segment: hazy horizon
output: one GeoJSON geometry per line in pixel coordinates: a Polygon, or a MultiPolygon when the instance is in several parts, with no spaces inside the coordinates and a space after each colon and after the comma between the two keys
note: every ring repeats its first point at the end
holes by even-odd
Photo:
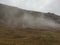
{"type": "Polygon", "coordinates": [[[0,4],[1,3],[11,6],[14,6],[20,8],[26,9],[29,10],[33,10],[41,12],[51,12],[56,14],[60,16],[60,4],[59,6],[60,2],[59,0],[0,0],[0,4]]]}

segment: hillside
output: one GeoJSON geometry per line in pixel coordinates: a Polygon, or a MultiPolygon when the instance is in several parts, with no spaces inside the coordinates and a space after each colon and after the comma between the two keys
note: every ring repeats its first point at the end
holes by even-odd
{"type": "Polygon", "coordinates": [[[46,13],[33,11],[26,10],[17,8],[18,7],[13,7],[1,4],[0,5],[0,45],[60,45],[60,16],[57,16],[57,15],[53,13],[48,13],[50,12],[46,13]]]}
{"type": "Polygon", "coordinates": [[[7,6],[7,5],[0,4],[0,24],[4,24],[4,25],[13,27],[17,27],[22,28],[20,27],[27,28],[33,28],[31,27],[35,28],[46,27],[59,28],[60,26],[60,16],[56,15],[52,13],[44,13],[35,11],[31,11],[23,9],[20,9],[16,7],[7,6]]]}

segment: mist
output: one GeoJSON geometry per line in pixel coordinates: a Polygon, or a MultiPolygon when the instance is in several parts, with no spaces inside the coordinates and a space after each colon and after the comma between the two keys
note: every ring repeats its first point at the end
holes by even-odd
{"type": "Polygon", "coordinates": [[[60,27],[60,24],[57,23],[53,20],[47,17],[45,17],[47,16],[43,14],[45,13],[40,12],[32,11],[21,9],[18,8],[5,5],[0,5],[0,15],[1,19],[0,17],[0,23],[1,23],[9,27],[17,28],[15,27],[22,28],[50,28],[48,27],[52,28],[56,28],[60,27]]]}

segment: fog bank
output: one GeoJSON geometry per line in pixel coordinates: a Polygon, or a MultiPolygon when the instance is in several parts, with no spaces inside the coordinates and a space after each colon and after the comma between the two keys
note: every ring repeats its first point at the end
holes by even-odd
{"type": "Polygon", "coordinates": [[[45,13],[33,11],[23,10],[25,9],[19,9],[17,8],[4,5],[0,5],[0,15],[1,19],[0,17],[0,23],[1,23],[8,26],[12,27],[25,28],[46,28],[51,27],[52,28],[56,28],[60,26],[60,24],[57,23],[53,20],[47,17],[45,17],[47,16],[43,14],[45,13]]]}

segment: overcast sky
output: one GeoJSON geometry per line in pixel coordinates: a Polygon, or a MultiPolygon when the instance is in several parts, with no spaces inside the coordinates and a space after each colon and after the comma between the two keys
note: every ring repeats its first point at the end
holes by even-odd
{"type": "Polygon", "coordinates": [[[25,9],[38,11],[43,12],[50,12],[55,13],[59,15],[60,15],[60,0],[0,0],[0,3],[7,4],[5,5],[15,6],[19,8],[24,8],[25,9]]]}

